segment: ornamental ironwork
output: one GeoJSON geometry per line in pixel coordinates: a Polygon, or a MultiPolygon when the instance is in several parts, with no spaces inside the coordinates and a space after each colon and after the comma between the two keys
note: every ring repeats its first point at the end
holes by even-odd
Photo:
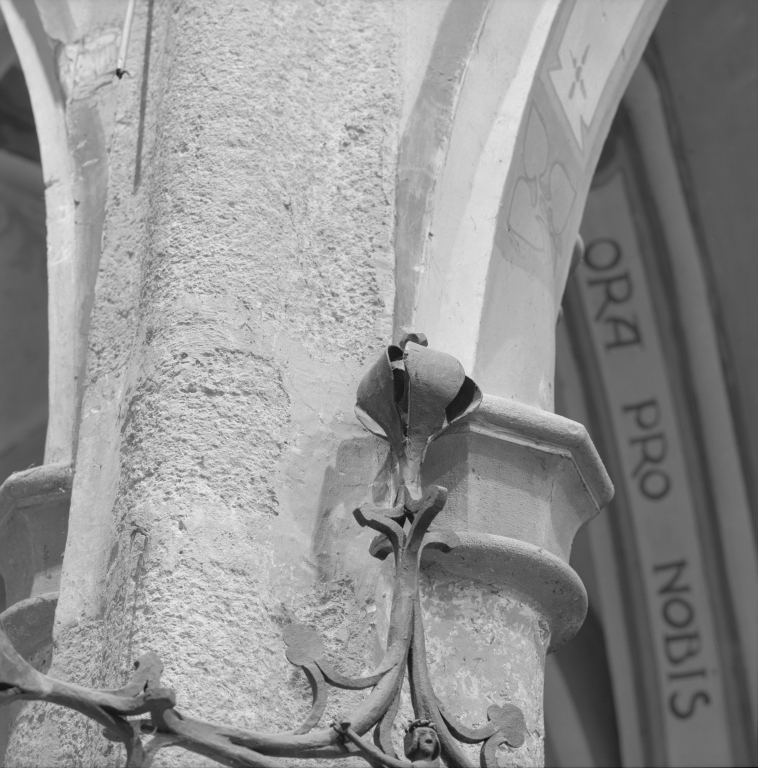
{"type": "Polygon", "coordinates": [[[273,734],[213,723],[183,715],[176,707],[175,691],[161,686],[162,661],[152,652],[137,658],[132,680],[117,690],[95,690],[58,680],[38,671],[18,653],[0,627],[0,706],[19,700],[38,700],[71,708],[102,724],[107,738],[125,744],[127,768],[148,768],[161,748],[180,747],[234,767],[283,768],[292,759],[329,759],[362,756],[368,764],[385,768],[437,768],[444,763],[452,768],[475,768],[462,744],[481,744],[480,764],[486,768],[497,768],[497,753],[503,744],[518,749],[525,741],[526,725],[522,711],[513,704],[493,705],[486,711],[487,722],[477,729],[463,725],[435,695],[428,668],[419,585],[420,561],[423,548],[450,550],[457,544],[456,534],[430,528],[446,502],[447,490],[439,486],[421,487],[420,472],[426,449],[449,425],[473,411],[481,401],[481,392],[453,356],[429,349],[422,334],[407,334],[397,346],[389,346],[359,384],[356,413],[366,428],[389,442],[396,470],[397,492],[392,506],[363,505],[353,512],[358,524],[377,531],[369,552],[380,560],[394,554],[395,577],[385,655],[372,674],[357,678],[343,675],[327,660],[323,643],[316,631],[295,621],[283,630],[286,658],[305,673],[312,690],[311,712],[296,729],[273,734]],[[354,711],[333,723],[320,726],[330,689],[371,690],[354,711]],[[415,719],[406,729],[403,760],[397,756],[391,736],[407,674],[415,719]]]}

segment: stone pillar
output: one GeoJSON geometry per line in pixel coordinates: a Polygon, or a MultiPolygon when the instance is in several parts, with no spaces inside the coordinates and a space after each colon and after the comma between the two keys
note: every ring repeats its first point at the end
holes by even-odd
{"type": "MultiPolygon", "coordinates": [[[[365,500],[387,454],[353,417],[356,388],[364,367],[390,335],[393,296],[391,242],[394,219],[394,141],[398,109],[391,4],[355,2],[240,3],[200,1],[138,4],[130,44],[129,77],[107,86],[120,89],[114,140],[109,157],[110,184],[103,250],[93,316],[67,548],[55,629],[56,651],[51,675],[82,684],[109,688],[124,683],[138,654],[153,649],[165,661],[165,682],[177,690],[179,709],[202,718],[274,731],[287,730],[309,706],[308,682],[287,660],[281,630],[293,617],[318,628],[349,674],[370,668],[381,648],[376,614],[387,588],[367,553],[371,535],[356,526],[351,511],[365,500]]],[[[8,765],[120,765],[124,751],[102,738],[102,729],[63,709],[30,704],[18,720],[8,765]]],[[[155,765],[204,765],[204,758],[167,749],[155,765]]]]}
{"type": "Polygon", "coordinates": [[[517,750],[505,746],[501,765],[539,765],[544,763],[544,731],[542,706],[545,655],[570,640],[582,624],[588,606],[584,585],[568,563],[574,533],[609,501],[614,490],[583,425],[511,400],[485,395],[481,407],[470,417],[453,426],[430,445],[422,473],[423,482],[448,488],[447,504],[436,522],[440,529],[455,532],[460,543],[448,553],[425,551],[428,646],[446,650],[436,655],[431,669],[438,693],[447,706],[466,722],[478,721],[489,704],[513,703],[523,709],[527,727],[527,742],[517,750]]]}

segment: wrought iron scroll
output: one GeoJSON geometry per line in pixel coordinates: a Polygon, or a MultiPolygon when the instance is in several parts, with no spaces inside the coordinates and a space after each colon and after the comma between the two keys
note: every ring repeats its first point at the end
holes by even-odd
{"type": "Polygon", "coordinates": [[[328,662],[320,636],[312,629],[294,621],[282,633],[288,660],[303,670],[312,687],[312,707],[304,721],[295,730],[272,734],[206,722],[180,713],[174,691],[159,684],[163,665],[156,655],[148,652],[137,659],[131,683],[117,690],[94,690],[55,679],[37,671],[18,654],[0,627],[0,705],[20,700],[39,700],[74,709],[104,726],[106,738],[125,744],[127,768],[148,768],[159,749],[177,746],[234,767],[283,768],[292,759],[331,759],[361,755],[369,765],[384,768],[436,768],[444,763],[451,768],[475,768],[462,744],[481,744],[480,766],[497,768],[497,752],[503,744],[516,749],[525,742],[526,725],[520,708],[508,703],[488,707],[486,724],[476,729],[465,726],[446,710],[434,693],[427,664],[419,586],[420,557],[424,546],[448,550],[456,545],[455,534],[429,529],[444,506],[447,490],[434,485],[421,492],[420,467],[428,444],[457,419],[476,408],[482,396],[453,357],[427,349],[424,336],[407,335],[398,347],[389,347],[359,385],[357,415],[369,429],[389,441],[397,464],[398,490],[392,507],[364,505],[353,512],[358,524],[378,532],[370,547],[371,555],[383,559],[393,553],[396,573],[385,656],[372,674],[359,678],[344,676],[328,662]],[[371,691],[348,717],[319,728],[331,687],[371,691]],[[416,719],[406,728],[404,759],[397,756],[391,737],[406,673],[416,719]]]}

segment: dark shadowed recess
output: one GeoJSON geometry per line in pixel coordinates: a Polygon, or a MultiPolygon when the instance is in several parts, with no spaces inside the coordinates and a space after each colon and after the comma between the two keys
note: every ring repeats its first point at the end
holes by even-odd
{"type": "Polygon", "coordinates": [[[30,99],[23,74],[20,68],[16,65],[10,67],[0,81],[0,148],[39,163],[40,159],[40,153],[30,99]]]}

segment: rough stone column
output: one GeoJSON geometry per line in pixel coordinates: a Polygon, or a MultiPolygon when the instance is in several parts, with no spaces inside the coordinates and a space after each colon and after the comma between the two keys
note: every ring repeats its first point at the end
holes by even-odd
{"type": "MultiPolygon", "coordinates": [[[[113,148],[104,246],[90,337],[89,360],[66,559],[57,618],[54,675],[86,684],[113,686],[125,680],[135,655],[154,649],[166,662],[165,682],[176,689],[181,710],[209,719],[274,730],[287,730],[309,707],[308,683],[285,659],[281,628],[294,616],[320,630],[348,673],[370,668],[380,647],[375,607],[386,588],[366,552],[371,535],[357,528],[350,511],[367,498],[385,456],[375,440],[363,432],[351,413],[360,374],[390,333],[395,136],[398,105],[391,3],[339,2],[195,2],[138,4],[130,49],[131,82],[123,79],[113,148]]],[[[9,765],[121,764],[122,750],[102,738],[101,729],[61,710],[29,706],[21,717],[9,755],[9,765]]],[[[155,764],[199,765],[205,760],[169,750],[155,764]]]]}

